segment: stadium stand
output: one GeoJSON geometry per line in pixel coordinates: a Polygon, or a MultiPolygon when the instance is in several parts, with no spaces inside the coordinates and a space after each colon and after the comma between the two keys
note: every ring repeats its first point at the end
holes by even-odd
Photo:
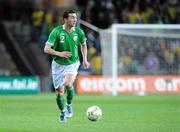
{"type": "Polygon", "coordinates": [[[0,54],[1,52],[0,61],[0,76],[7,76],[14,75],[18,75],[20,74],[16,66],[11,57],[7,51],[3,43],[1,41],[0,43],[0,54]]]}

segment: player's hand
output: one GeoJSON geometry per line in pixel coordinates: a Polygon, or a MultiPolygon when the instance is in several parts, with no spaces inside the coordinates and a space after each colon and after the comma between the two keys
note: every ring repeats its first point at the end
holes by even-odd
{"type": "Polygon", "coordinates": [[[68,58],[72,56],[72,53],[68,51],[64,51],[62,52],[58,52],[57,56],[61,57],[68,58]]]}
{"type": "Polygon", "coordinates": [[[83,61],[83,65],[84,69],[88,69],[90,67],[90,63],[87,61],[83,61]]]}

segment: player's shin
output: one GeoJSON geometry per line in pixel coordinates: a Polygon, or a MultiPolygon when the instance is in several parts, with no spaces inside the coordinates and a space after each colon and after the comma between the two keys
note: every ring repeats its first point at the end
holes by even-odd
{"type": "Polygon", "coordinates": [[[64,103],[64,96],[57,95],[56,101],[59,108],[62,114],[63,113],[65,112],[64,103]]]}
{"type": "Polygon", "coordinates": [[[70,88],[66,88],[67,96],[67,104],[70,105],[72,104],[72,102],[74,95],[74,88],[72,87],[70,88]]]}

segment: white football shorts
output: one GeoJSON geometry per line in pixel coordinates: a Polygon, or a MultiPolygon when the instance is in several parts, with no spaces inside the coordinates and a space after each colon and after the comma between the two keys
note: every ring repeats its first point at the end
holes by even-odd
{"type": "Polygon", "coordinates": [[[71,74],[75,76],[73,77],[76,77],[78,72],[78,70],[80,63],[79,61],[73,64],[67,65],[63,65],[59,64],[54,61],[52,61],[52,65],[51,66],[52,70],[52,74],[53,84],[55,89],[59,88],[59,87],[64,85],[65,81],[65,75],[67,74],[71,74]]]}

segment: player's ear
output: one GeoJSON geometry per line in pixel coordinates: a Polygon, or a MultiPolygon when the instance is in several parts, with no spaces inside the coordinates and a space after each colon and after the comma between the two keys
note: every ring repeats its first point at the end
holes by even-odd
{"type": "Polygon", "coordinates": [[[62,19],[64,20],[64,24],[67,20],[66,18],[62,19]]]}

